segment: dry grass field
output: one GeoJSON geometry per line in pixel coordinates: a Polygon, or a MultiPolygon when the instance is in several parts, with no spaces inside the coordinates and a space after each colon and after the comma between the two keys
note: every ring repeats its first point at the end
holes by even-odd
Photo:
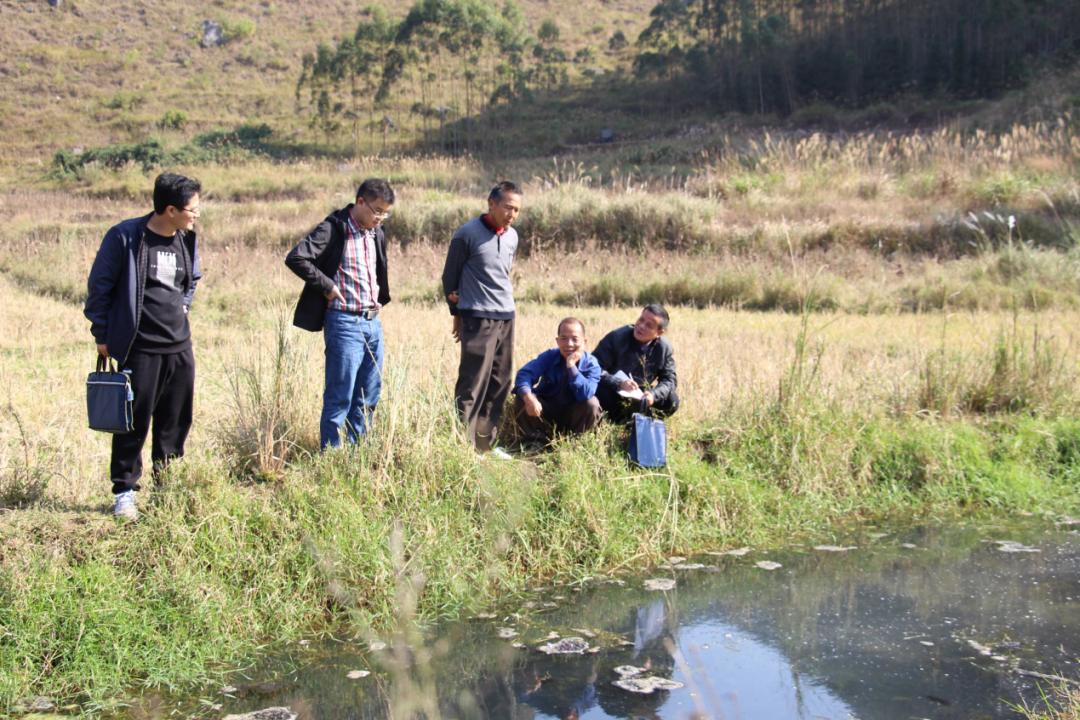
{"type": "MultiPolygon", "coordinates": [[[[1002,372],[1030,373],[1026,410],[1055,414],[1075,410],[1079,349],[1077,310],[946,311],[928,314],[758,313],[674,306],[670,338],[676,349],[684,407],[671,423],[674,438],[684,429],[723,428],[750,405],[773,402],[790,374],[799,342],[812,372],[815,394],[852,412],[900,417],[924,414],[964,416],[965,394],[1002,372]],[[1003,347],[1017,354],[1012,367],[997,367],[994,359],[1003,347]]],[[[56,195],[6,195],[18,235],[5,238],[9,254],[0,281],[5,312],[0,320],[0,385],[4,394],[0,468],[37,463],[49,476],[45,507],[104,510],[107,502],[107,438],[85,429],[82,382],[95,358],[81,306],[85,276],[104,230],[115,220],[141,212],[140,202],[75,196],[60,204],[56,195]]],[[[199,366],[196,419],[189,449],[196,455],[228,454],[228,440],[252,421],[238,405],[245,372],[264,376],[275,362],[283,326],[294,368],[288,401],[294,443],[307,450],[314,446],[321,397],[322,337],[288,326],[300,283],[282,264],[287,234],[296,237],[322,215],[315,203],[208,202],[203,249],[204,278],[191,317],[199,366]],[[253,245],[241,239],[272,225],[274,241],[253,245]]],[[[440,418],[440,432],[453,433],[451,389],[458,359],[445,307],[435,300],[443,253],[437,244],[415,243],[390,249],[391,286],[397,298],[383,315],[388,345],[386,408],[423,403],[440,418]]],[[[562,253],[552,250],[521,258],[515,268],[516,281],[536,295],[556,296],[590,274],[647,278],[658,266],[615,254],[562,253]]],[[[555,323],[571,312],[585,321],[590,341],[636,316],[635,306],[573,305],[523,301],[514,353],[519,364],[554,344],[555,323]]],[[[716,260],[705,255],[664,254],[658,273],[712,273],[716,260]]],[[[810,267],[791,281],[812,286],[816,280],[810,267]]]]}

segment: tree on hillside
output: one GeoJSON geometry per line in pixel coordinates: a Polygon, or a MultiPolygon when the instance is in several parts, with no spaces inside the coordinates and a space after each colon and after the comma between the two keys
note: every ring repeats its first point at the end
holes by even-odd
{"type": "Polygon", "coordinates": [[[1074,61],[1080,54],[1080,4],[1074,0],[661,0],[650,13],[650,23],[639,36],[635,70],[638,76],[664,79],[674,88],[681,86],[687,102],[706,100],[714,106],[745,111],[789,113],[799,105],[819,100],[855,106],[887,98],[901,92],[917,91],[927,95],[943,91],[962,96],[989,96],[1022,82],[1035,63],[1056,57],[1074,61]]]}
{"type": "MultiPolygon", "coordinates": [[[[446,150],[467,149],[474,142],[468,123],[463,137],[445,137],[446,120],[452,116],[469,118],[496,103],[513,101],[528,96],[529,85],[551,77],[551,70],[538,71],[552,60],[539,57],[530,67],[525,52],[531,44],[519,5],[510,0],[500,9],[483,0],[418,0],[400,22],[392,23],[380,12],[370,10],[352,38],[341,39],[336,45],[321,44],[314,54],[306,56],[297,88],[298,100],[305,88],[314,126],[331,136],[344,118],[354,120],[366,111],[372,128],[374,110],[388,105],[392,97],[427,129],[433,118],[439,121],[441,143],[446,150]],[[343,95],[353,100],[346,104],[343,95]]],[[[561,50],[545,44],[545,53],[558,60],[561,50]]]]}
{"type": "Polygon", "coordinates": [[[330,136],[340,128],[344,119],[351,125],[357,151],[360,145],[360,119],[366,115],[368,119],[367,126],[372,133],[377,123],[374,116],[377,109],[385,104],[387,97],[383,74],[387,66],[394,26],[380,6],[367,10],[368,18],[360,22],[353,36],[345,38],[335,46],[320,44],[314,55],[308,54],[303,57],[302,70],[297,86],[297,97],[299,101],[303,88],[307,86],[310,104],[314,107],[311,124],[330,136]]]}

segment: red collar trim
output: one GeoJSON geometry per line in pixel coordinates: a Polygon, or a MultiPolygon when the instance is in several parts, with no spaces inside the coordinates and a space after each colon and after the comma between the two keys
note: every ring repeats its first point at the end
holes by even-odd
{"type": "Polygon", "coordinates": [[[489,214],[485,213],[480,218],[484,225],[491,231],[500,236],[507,231],[505,227],[500,228],[495,225],[493,220],[489,214]]]}

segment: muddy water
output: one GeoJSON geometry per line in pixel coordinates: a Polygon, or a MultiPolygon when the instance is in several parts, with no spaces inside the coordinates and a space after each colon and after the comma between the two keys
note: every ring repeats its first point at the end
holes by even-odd
{"type": "Polygon", "coordinates": [[[426,638],[373,650],[364,641],[309,645],[261,669],[253,679],[237,678],[231,687],[182,701],[179,706],[216,716],[284,705],[303,718],[380,718],[427,710],[428,716],[464,718],[897,718],[1015,718],[1010,703],[1038,704],[1038,686],[1054,684],[1040,675],[1080,680],[1080,525],[1021,520],[997,525],[954,524],[908,528],[867,528],[818,548],[808,545],[770,552],[751,549],[743,555],[704,555],[639,575],[544,591],[499,608],[495,618],[476,618],[442,627],[426,638]],[[612,684],[637,667],[637,678],[656,678],[673,688],[640,695],[612,684]],[[646,580],[675,580],[670,590],[646,590],[646,580]],[[548,655],[535,648],[545,645],[582,652],[548,655]]]}

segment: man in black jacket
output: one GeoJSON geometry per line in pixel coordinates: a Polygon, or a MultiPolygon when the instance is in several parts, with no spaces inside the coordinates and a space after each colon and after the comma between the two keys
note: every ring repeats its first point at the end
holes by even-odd
{"type": "Polygon", "coordinates": [[[200,213],[200,185],[197,180],[165,172],[156,178],[153,194],[154,212],[113,226],[103,238],[88,279],[88,293],[84,308],[100,357],[114,358],[129,376],[134,395],[132,432],[113,435],[110,465],[115,515],[130,520],[137,519],[136,495],[142,473],[141,452],[153,419],[151,458],[155,475],[171,460],[183,456],[185,441],[192,423],[195,367],[188,316],[196,286],[201,276],[194,224],[200,213]]]}
{"type": "Polygon", "coordinates": [[[320,427],[320,445],[323,449],[341,445],[340,431],[344,423],[350,443],[366,433],[380,395],[384,348],[380,309],[390,301],[387,271],[386,239],[381,225],[389,216],[396,195],[387,180],[371,178],[359,185],[354,203],[329,215],[288,253],[284,263],[306,282],[294,313],[294,324],[303,329],[323,332],[325,348],[325,379],[320,427]]]}
{"type": "Polygon", "coordinates": [[[678,409],[677,380],[672,346],[662,335],[666,332],[669,322],[668,312],[660,303],[645,306],[635,324],[611,331],[599,342],[593,353],[602,371],[596,395],[601,405],[612,420],[625,421],[643,404],[657,415],[671,415],[678,409]]]}

